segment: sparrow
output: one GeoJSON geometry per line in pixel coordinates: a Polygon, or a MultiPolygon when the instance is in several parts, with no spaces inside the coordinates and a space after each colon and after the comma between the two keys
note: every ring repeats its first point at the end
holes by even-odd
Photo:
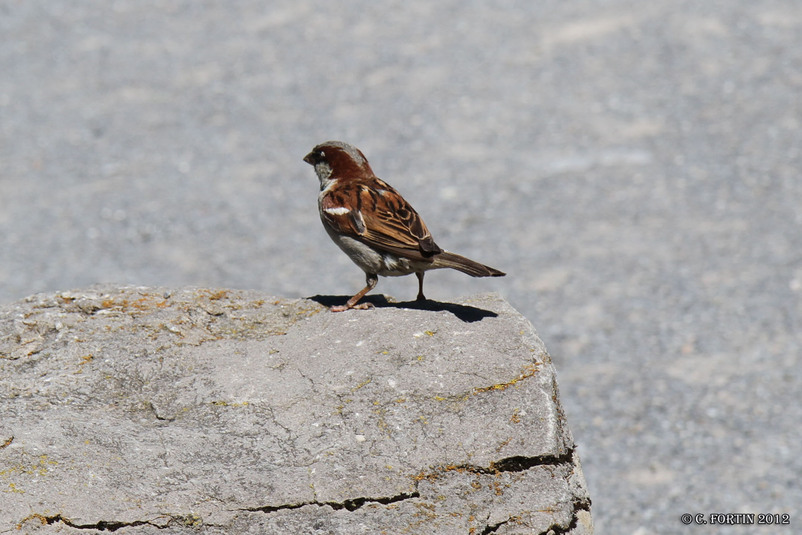
{"type": "Polygon", "coordinates": [[[357,304],[363,297],[376,286],[379,276],[401,276],[415,273],[419,282],[417,301],[425,301],[423,290],[424,272],[431,269],[452,268],[475,277],[504,276],[503,272],[456,254],[441,249],[434,241],[423,220],[408,202],[392,187],[375,175],[363,153],[356,147],[340,141],[327,141],[316,146],[302,160],[313,166],[320,183],[318,203],[320,217],[328,236],[366,273],[366,286],[343,305],[330,307],[333,312],[372,307],[369,303],[357,304]]]}

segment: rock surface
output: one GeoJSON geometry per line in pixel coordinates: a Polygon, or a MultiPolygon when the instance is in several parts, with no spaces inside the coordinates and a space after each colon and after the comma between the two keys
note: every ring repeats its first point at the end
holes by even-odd
{"type": "Polygon", "coordinates": [[[395,304],[374,296],[375,310],[333,314],[324,308],[337,298],[286,300],[248,291],[125,287],[93,287],[85,290],[37,295],[0,308],[0,533],[38,532],[211,533],[592,533],[590,502],[572,438],[563,416],[551,360],[529,322],[496,295],[475,296],[456,303],[395,304]]]}

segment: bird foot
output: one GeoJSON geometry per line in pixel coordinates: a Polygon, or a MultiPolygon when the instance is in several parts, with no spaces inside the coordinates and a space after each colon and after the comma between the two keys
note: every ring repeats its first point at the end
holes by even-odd
{"type": "Polygon", "coordinates": [[[376,308],[372,303],[366,302],[367,303],[362,303],[355,305],[348,306],[348,304],[342,305],[338,305],[330,307],[331,312],[340,312],[352,309],[366,310],[376,308]]]}

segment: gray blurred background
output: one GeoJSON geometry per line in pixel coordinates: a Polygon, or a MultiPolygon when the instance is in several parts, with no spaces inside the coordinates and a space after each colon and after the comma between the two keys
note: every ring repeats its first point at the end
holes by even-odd
{"type": "MultiPolygon", "coordinates": [[[[283,296],[350,295],[363,286],[365,276],[328,240],[316,214],[317,179],[301,157],[327,138],[348,141],[363,149],[375,171],[402,192],[426,220],[438,244],[508,272],[504,279],[472,279],[454,271],[427,275],[427,297],[443,300],[482,291],[498,291],[532,321],[556,361],[564,403],[589,483],[598,533],[717,533],[720,527],[688,528],[679,521],[681,513],[790,513],[793,525],[777,532],[790,533],[802,523],[802,428],[800,352],[802,344],[802,3],[795,0],[502,2],[112,1],[0,0],[0,302],[102,282],[167,286],[192,285],[257,289],[283,296]]],[[[416,279],[382,279],[376,291],[404,300],[415,298],[416,279]]],[[[753,534],[754,526],[725,531],[753,534]]]]}

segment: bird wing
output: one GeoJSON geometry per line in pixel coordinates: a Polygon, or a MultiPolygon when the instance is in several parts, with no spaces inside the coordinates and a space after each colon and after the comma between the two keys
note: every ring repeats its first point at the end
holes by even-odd
{"type": "Polygon", "coordinates": [[[380,179],[375,178],[369,181],[354,181],[335,189],[321,199],[321,214],[325,222],[337,231],[355,238],[376,249],[414,260],[431,261],[432,256],[442,251],[436,244],[422,219],[400,194],[380,179]]]}

